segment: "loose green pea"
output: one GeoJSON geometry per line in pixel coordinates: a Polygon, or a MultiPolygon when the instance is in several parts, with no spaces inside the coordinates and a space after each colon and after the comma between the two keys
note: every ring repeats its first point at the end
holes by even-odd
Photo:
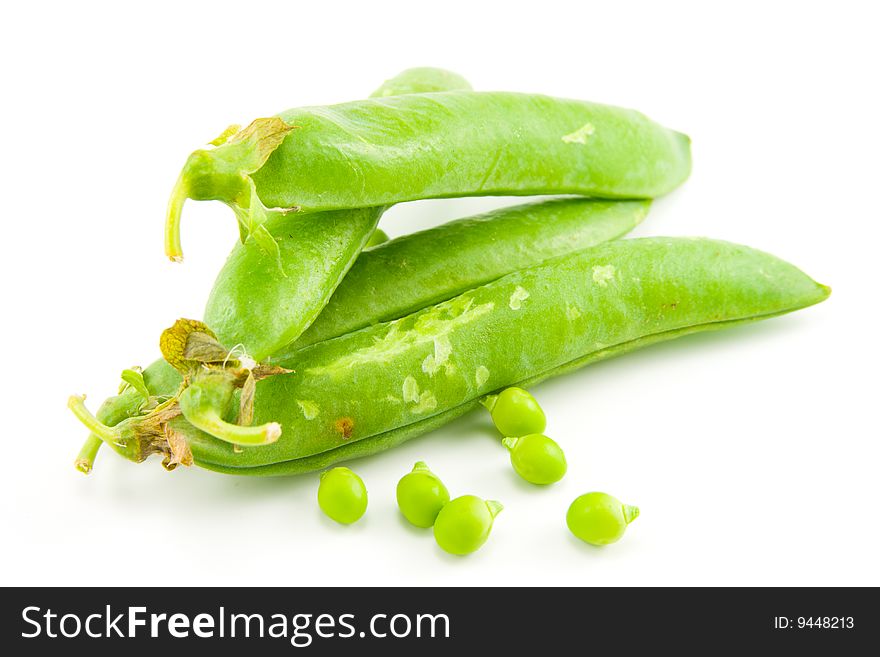
{"type": "Polygon", "coordinates": [[[487,501],[472,495],[465,495],[448,502],[439,513],[434,524],[434,537],[439,546],[448,553],[456,555],[466,555],[479,549],[488,539],[496,515],[504,508],[498,501],[487,501]]]}
{"type": "Polygon", "coordinates": [[[347,467],[337,467],[322,473],[318,490],[318,503],[323,512],[332,519],[342,524],[352,524],[361,518],[366,510],[368,502],[367,490],[361,478],[347,467]]]}
{"type": "Polygon", "coordinates": [[[412,471],[401,478],[398,484],[396,493],[398,505],[403,515],[409,522],[418,527],[427,528],[432,526],[441,510],[451,499],[447,489],[440,479],[432,472],[424,462],[418,461],[412,471]]]}
{"type": "Polygon", "coordinates": [[[536,433],[518,437],[508,437],[502,441],[504,445],[510,452],[511,463],[514,469],[522,478],[531,483],[542,485],[555,483],[562,479],[567,470],[567,465],[564,452],[554,440],[540,433],[536,433]]]}
{"type": "Polygon", "coordinates": [[[517,387],[511,387],[504,390],[489,402],[489,408],[493,421],[500,432],[505,436],[523,436],[529,434],[542,433],[546,426],[546,419],[543,411],[532,395],[527,391],[517,387]]]}
{"type": "Polygon", "coordinates": [[[570,506],[565,519],[570,530],[575,536],[588,543],[599,546],[610,544],[619,540],[623,535],[629,523],[639,516],[639,507],[625,505],[613,496],[599,492],[592,492],[579,496],[570,506]]]}

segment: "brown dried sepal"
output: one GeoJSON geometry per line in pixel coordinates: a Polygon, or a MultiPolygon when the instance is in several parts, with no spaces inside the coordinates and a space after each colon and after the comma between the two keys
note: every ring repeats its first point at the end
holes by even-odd
{"type": "Polygon", "coordinates": [[[253,423],[254,409],[254,400],[256,389],[256,379],[253,372],[249,372],[242,387],[240,398],[240,407],[238,420],[238,424],[242,426],[249,426],[253,423]]]}
{"type": "Polygon", "coordinates": [[[167,422],[164,426],[164,435],[168,451],[165,453],[165,457],[162,462],[162,466],[168,471],[174,470],[178,465],[182,465],[186,467],[193,465],[193,455],[184,435],[172,428],[167,422]]]}

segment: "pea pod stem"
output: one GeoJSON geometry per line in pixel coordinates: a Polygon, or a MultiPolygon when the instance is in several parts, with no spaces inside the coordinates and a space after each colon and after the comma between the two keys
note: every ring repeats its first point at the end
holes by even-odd
{"type": "Polygon", "coordinates": [[[253,427],[237,425],[225,421],[215,409],[207,408],[197,412],[191,412],[186,415],[187,420],[197,428],[219,439],[234,445],[248,446],[265,445],[276,441],[282,435],[281,427],[278,423],[270,422],[260,426],[253,427]]]}
{"type": "Polygon", "coordinates": [[[495,500],[486,500],[486,505],[489,511],[493,518],[497,517],[497,516],[504,508],[503,504],[495,500]]]}
{"type": "Polygon", "coordinates": [[[90,434],[84,443],[75,461],[75,467],[84,474],[89,474],[93,468],[95,459],[100,448],[103,442],[96,434],[90,434]]]}
{"type": "MultiPolygon", "coordinates": [[[[89,411],[85,405],[86,395],[71,395],[68,400],[68,407],[80,421],[84,425],[90,430],[92,435],[104,442],[119,445],[119,438],[113,428],[102,423],[89,411]]],[[[90,439],[82,450],[88,454],[89,450],[95,449],[90,439]]]]}
{"type": "Polygon", "coordinates": [[[623,512],[624,518],[627,524],[629,524],[633,521],[640,515],[640,511],[639,507],[623,504],[623,512]]]}
{"type": "Polygon", "coordinates": [[[71,395],[68,400],[68,407],[80,421],[91,433],[82,448],[75,462],[76,469],[85,474],[89,473],[93,465],[95,456],[103,443],[107,444],[127,459],[137,462],[144,460],[148,455],[157,451],[151,444],[152,439],[146,435],[138,438],[132,428],[132,424],[123,423],[114,427],[107,426],[91,413],[85,405],[85,395],[71,395]]]}
{"type": "Polygon", "coordinates": [[[244,426],[226,421],[222,416],[228,410],[233,397],[234,384],[224,372],[208,374],[190,384],[179,396],[180,409],[185,418],[195,427],[227,443],[243,446],[268,445],[278,440],[281,435],[281,425],[273,421],[267,422],[257,426],[244,426]]]}
{"type": "Polygon", "coordinates": [[[175,184],[169,202],[165,227],[165,251],[168,258],[173,262],[183,262],[183,254],[180,236],[180,226],[183,208],[188,196],[186,177],[182,171],[175,184]]]}

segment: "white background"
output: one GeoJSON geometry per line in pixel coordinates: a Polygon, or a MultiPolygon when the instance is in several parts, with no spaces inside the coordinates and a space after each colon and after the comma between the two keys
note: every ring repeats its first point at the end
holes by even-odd
{"type": "MultiPolygon", "coordinates": [[[[0,29],[3,221],[3,403],[0,574],[3,584],[307,584],[880,585],[877,404],[878,340],[878,75],[877,20],[868,2],[602,3],[544,1],[537,3],[238,2],[110,3],[18,3],[5,9],[0,29]],[[183,218],[185,264],[173,265],[163,257],[162,226],[167,196],[186,155],[226,127],[290,107],[363,98],[387,77],[417,64],[441,66],[463,73],[477,89],[531,91],[634,107],[693,138],[694,172],[687,185],[657,204],[637,235],[704,235],[746,243],[786,258],[835,290],[829,302],[778,320],[647,349],[542,385],[534,391],[549,416],[548,432],[564,446],[571,466],[563,483],[541,490],[518,481],[484,415],[474,415],[390,452],[353,464],[370,489],[370,507],[363,521],[346,529],[321,516],[315,501],[317,476],[267,480],[233,478],[194,469],[165,473],[156,460],[136,466],[105,450],[89,478],[71,467],[85,432],[65,407],[69,393],[87,392],[92,410],[115,389],[121,368],[155,359],[159,332],[179,316],[200,317],[211,282],[238,234],[231,212],[220,204],[190,203],[183,218]],[[394,506],[394,484],[418,458],[426,460],[455,494],[475,493],[506,504],[485,549],[463,560],[442,554],[429,533],[407,527],[394,506]],[[568,534],[563,519],[570,500],[588,490],[605,490],[643,509],[621,543],[593,550],[568,534]]],[[[392,236],[511,202],[504,198],[415,203],[393,209],[381,224],[392,236]]]]}

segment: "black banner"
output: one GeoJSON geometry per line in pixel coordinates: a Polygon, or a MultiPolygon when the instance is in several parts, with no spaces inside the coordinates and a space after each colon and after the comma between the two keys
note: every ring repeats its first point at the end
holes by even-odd
{"type": "Polygon", "coordinates": [[[482,589],[368,588],[184,589],[160,588],[142,589],[4,589],[0,620],[2,646],[16,648],[16,656],[29,649],[83,648],[91,655],[114,654],[134,647],[160,648],[164,655],[191,654],[194,648],[224,654],[255,648],[261,656],[302,652],[337,655],[341,650],[375,649],[387,654],[446,654],[452,649],[490,647],[522,653],[581,652],[603,649],[625,654],[647,641],[658,648],[711,652],[721,649],[780,649],[844,651],[877,645],[879,607],[874,589],[557,589],[535,588],[482,589]]]}

